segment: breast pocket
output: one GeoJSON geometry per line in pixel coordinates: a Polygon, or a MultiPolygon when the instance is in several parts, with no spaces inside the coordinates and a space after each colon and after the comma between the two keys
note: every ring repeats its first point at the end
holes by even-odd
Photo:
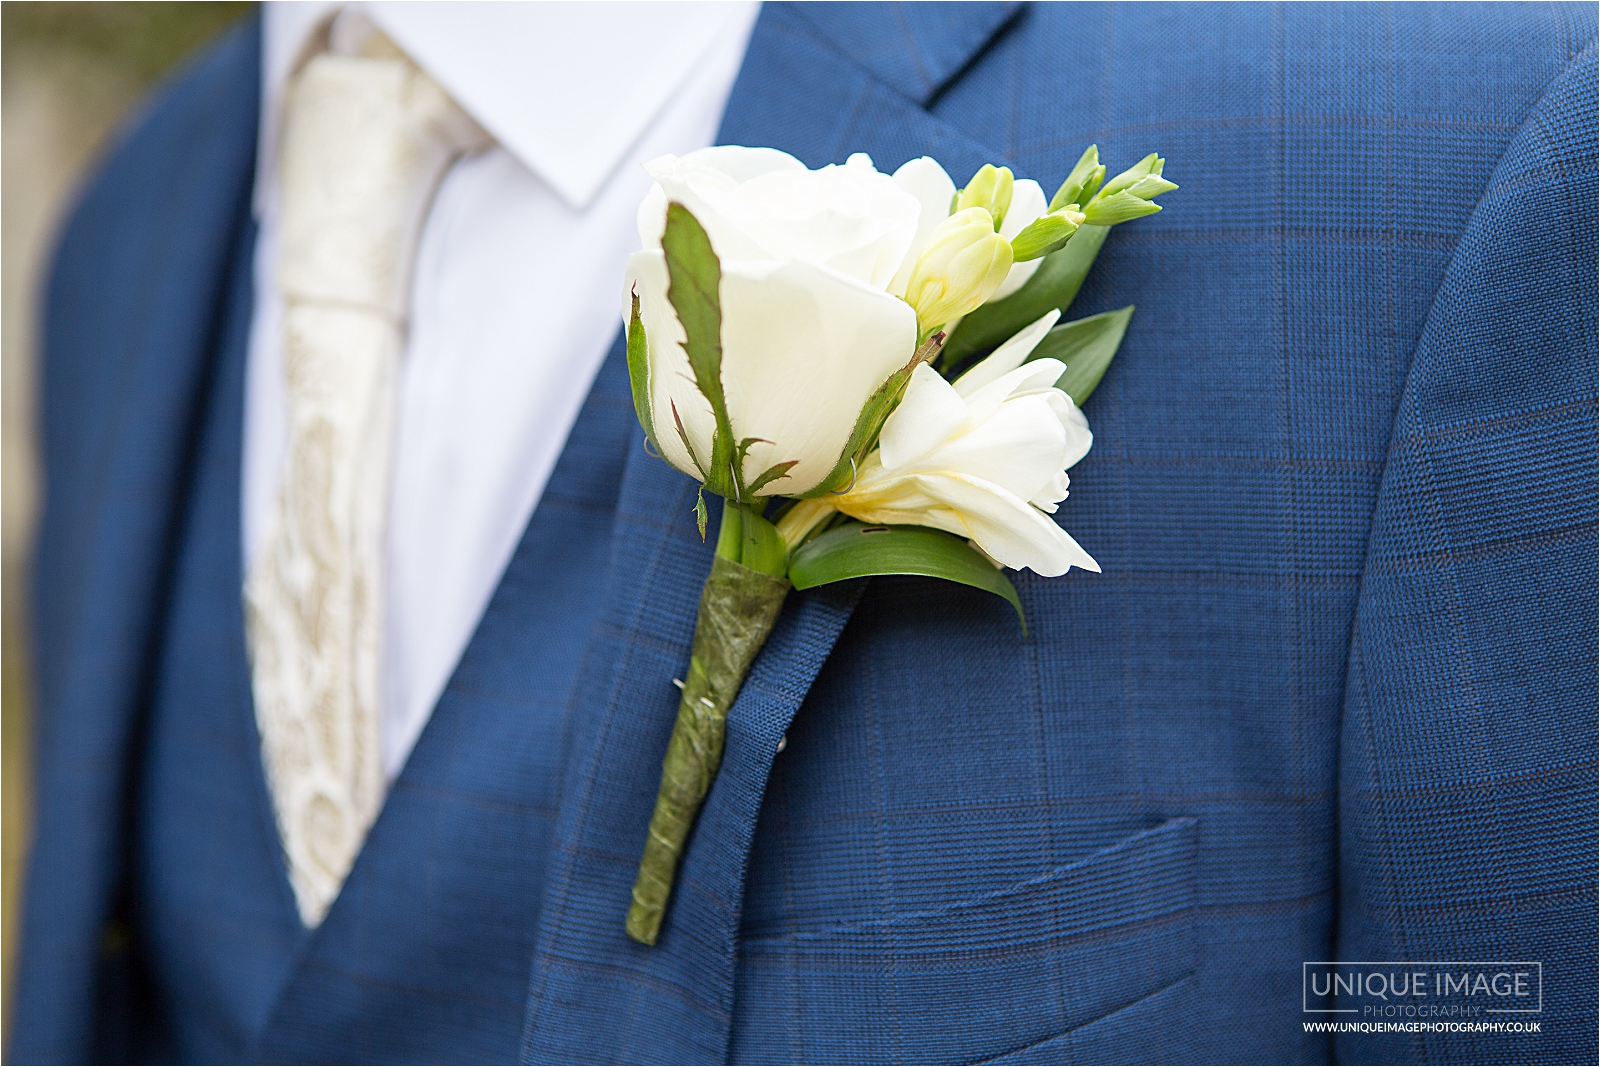
{"type": "Polygon", "coordinates": [[[1196,819],[1175,818],[1023,883],[930,912],[743,943],[734,1033],[733,1061],[973,1062],[1022,1052],[1182,984],[1196,968],[1196,819]]]}

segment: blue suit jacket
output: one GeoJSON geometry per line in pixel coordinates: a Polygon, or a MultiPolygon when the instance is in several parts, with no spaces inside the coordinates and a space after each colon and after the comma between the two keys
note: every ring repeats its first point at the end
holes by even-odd
{"type": "Polygon", "coordinates": [[[1005,604],[929,579],[881,579],[793,595],[730,716],[726,761],[692,839],[659,946],[633,945],[621,926],[709,554],[688,520],[694,485],[641,451],[614,354],[482,625],[325,925],[309,936],[295,927],[256,760],[238,614],[237,465],[260,43],[251,21],[166,87],[109,156],[66,227],[45,307],[43,433],[48,498],[36,566],[38,805],[11,1058],[632,1061],[1587,1061],[1596,1058],[1596,62],[1593,6],[768,5],[733,93],[720,140],[786,148],[813,166],[865,150],[884,168],[929,153],[958,177],[989,161],[1050,182],[1092,141],[1116,167],[1159,149],[1180,185],[1163,214],[1116,230],[1072,314],[1139,304],[1120,355],[1086,410],[1097,435],[1060,516],[1106,573],[1016,579],[1031,625],[1024,638],[1005,604]],[[1301,1010],[1303,961],[1540,960],[1541,1033],[1312,1033],[1301,1010]]]}

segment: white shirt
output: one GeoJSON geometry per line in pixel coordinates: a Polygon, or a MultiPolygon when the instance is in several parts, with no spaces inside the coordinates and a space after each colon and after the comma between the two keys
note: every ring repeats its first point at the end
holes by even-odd
{"type": "MultiPolygon", "coordinates": [[[[499,144],[456,165],[441,185],[418,244],[407,345],[402,370],[387,549],[381,754],[388,777],[397,775],[463,652],[544,489],[594,377],[618,332],[623,265],[637,245],[636,210],[650,184],[639,164],[663,153],[681,154],[712,144],[759,7],[754,0],[722,3],[362,3],[359,7],[465,108],[499,144]]],[[[243,545],[247,567],[265,543],[272,502],[277,495],[287,430],[280,342],[281,304],[274,285],[276,139],[281,95],[316,30],[341,4],[268,3],[265,13],[261,128],[254,205],[259,227],[246,391],[242,503],[243,545]]]]}

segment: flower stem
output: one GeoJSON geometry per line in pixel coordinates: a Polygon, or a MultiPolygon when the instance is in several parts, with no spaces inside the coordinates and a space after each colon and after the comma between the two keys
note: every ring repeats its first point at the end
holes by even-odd
{"type": "Polygon", "coordinates": [[[630,938],[647,945],[655,945],[682,853],[720,766],[725,740],[726,716],[754,659],[770,633],[791,583],[784,577],[746,566],[740,559],[749,552],[758,556],[752,563],[770,563],[763,554],[761,528],[765,521],[752,511],[730,503],[725,506],[715,559],[702,591],[689,666],[671,739],[664,759],[658,795],[635,882],[625,928],[630,938]]]}

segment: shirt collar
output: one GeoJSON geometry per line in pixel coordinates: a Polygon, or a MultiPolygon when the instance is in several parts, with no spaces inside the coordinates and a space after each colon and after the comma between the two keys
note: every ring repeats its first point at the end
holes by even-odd
{"type": "Polygon", "coordinates": [[[348,5],[322,0],[267,4],[263,64],[263,102],[255,208],[261,216],[274,183],[279,111],[285,83],[302,62],[315,32],[342,6],[358,6],[444,88],[500,145],[549,185],[575,211],[585,208],[719,34],[750,32],[756,0],[728,2],[538,3],[454,2],[394,2],[374,0],[348,5]]]}

